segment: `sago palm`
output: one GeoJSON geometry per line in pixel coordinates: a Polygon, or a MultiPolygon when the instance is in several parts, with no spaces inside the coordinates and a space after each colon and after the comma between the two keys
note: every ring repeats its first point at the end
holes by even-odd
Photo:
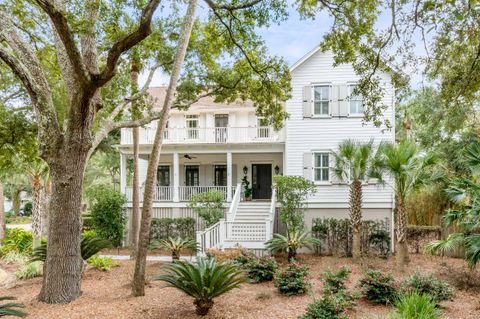
{"type": "Polygon", "coordinates": [[[173,261],[179,260],[181,252],[186,249],[198,250],[198,245],[196,241],[190,238],[186,238],[176,237],[177,238],[168,237],[167,239],[163,239],[158,241],[154,241],[150,246],[151,249],[161,248],[162,249],[169,250],[171,253],[173,261]]]}
{"type": "Polygon", "coordinates": [[[349,212],[351,221],[353,237],[353,245],[352,254],[354,259],[360,258],[361,252],[361,238],[362,210],[363,192],[362,187],[363,183],[368,182],[368,178],[375,178],[381,181],[381,175],[378,169],[379,163],[379,157],[372,140],[366,143],[357,142],[352,140],[345,140],[339,146],[338,151],[334,153],[335,163],[334,173],[340,180],[348,182],[350,186],[349,203],[349,212]]]}
{"type": "Polygon", "coordinates": [[[286,236],[279,234],[274,234],[273,238],[269,240],[266,244],[266,248],[273,254],[280,253],[287,253],[287,257],[289,261],[292,259],[296,258],[297,250],[303,247],[312,248],[311,246],[316,244],[319,245],[321,241],[316,238],[311,237],[309,231],[293,230],[287,232],[286,236]]]}
{"type": "Polygon", "coordinates": [[[237,266],[231,263],[217,263],[214,258],[207,259],[202,257],[198,257],[195,263],[184,261],[180,261],[164,266],[164,274],[154,277],[154,280],[158,280],[166,282],[168,287],[174,287],[194,298],[194,302],[197,314],[203,316],[208,314],[209,310],[213,307],[215,298],[235,288],[238,288],[242,283],[246,281],[244,274],[237,266]]]}
{"type": "MultiPolygon", "coordinates": [[[[22,317],[22,318],[27,316],[28,315],[24,312],[17,309],[26,307],[22,304],[13,302],[8,302],[6,303],[0,304],[0,317],[5,316],[22,317]]],[[[2,296],[1,298],[0,296],[0,301],[11,301],[16,299],[15,297],[7,296],[2,296]]]]}
{"type": "Polygon", "coordinates": [[[426,154],[419,151],[414,143],[409,141],[405,141],[398,144],[393,144],[389,143],[381,146],[381,161],[380,166],[385,171],[394,179],[393,188],[395,193],[397,206],[396,217],[397,265],[399,270],[403,270],[404,265],[408,256],[406,227],[407,229],[407,214],[405,202],[407,195],[417,189],[427,181],[435,180],[435,175],[429,169],[432,165],[436,163],[436,157],[432,154],[426,154]]]}
{"type": "Polygon", "coordinates": [[[475,143],[466,148],[464,156],[471,172],[471,179],[463,178],[454,180],[446,191],[450,198],[456,205],[455,209],[450,209],[444,217],[444,222],[446,226],[455,225],[460,232],[451,234],[445,240],[438,240],[431,243],[425,248],[429,254],[444,253],[461,247],[465,252],[464,258],[467,262],[470,269],[474,269],[476,265],[480,262],[480,162],[480,143],[475,143]]]}

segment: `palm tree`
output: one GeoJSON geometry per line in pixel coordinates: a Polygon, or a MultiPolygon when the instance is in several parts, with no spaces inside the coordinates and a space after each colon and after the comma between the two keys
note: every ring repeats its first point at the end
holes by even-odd
{"type": "Polygon", "coordinates": [[[298,229],[294,229],[292,230],[288,230],[286,236],[279,234],[274,234],[273,238],[269,240],[266,244],[266,248],[273,254],[286,252],[289,261],[296,258],[297,250],[303,247],[311,248],[311,245],[319,245],[321,241],[316,238],[311,237],[309,231],[302,231],[298,229]]]}
{"type": "Polygon", "coordinates": [[[168,287],[174,287],[194,298],[194,303],[196,307],[196,313],[202,316],[207,315],[214,303],[215,298],[235,288],[238,288],[246,279],[242,271],[235,265],[231,263],[217,263],[213,257],[209,259],[198,257],[196,263],[180,261],[164,266],[164,274],[154,277],[154,280],[158,280],[166,282],[168,287]]]}
{"type": "Polygon", "coordinates": [[[390,175],[394,179],[393,188],[395,193],[397,209],[396,214],[397,267],[402,272],[408,256],[406,232],[407,224],[407,215],[405,203],[406,197],[412,192],[417,189],[428,180],[432,180],[435,176],[427,169],[436,163],[436,157],[432,154],[426,154],[419,151],[414,143],[409,141],[405,141],[398,144],[387,143],[381,146],[381,159],[379,163],[379,167],[390,175]]]}
{"type": "Polygon", "coordinates": [[[334,153],[335,161],[334,173],[340,180],[349,182],[350,186],[349,210],[352,228],[353,238],[353,244],[352,255],[354,259],[358,259],[361,255],[361,237],[362,215],[362,203],[363,199],[362,188],[362,184],[368,181],[371,176],[381,180],[381,175],[378,171],[379,157],[375,149],[373,141],[366,143],[357,142],[352,140],[345,140],[339,146],[338,152],[334,153]]]}
{"type": "Polygon", "coordinates": [[[159,248],[171,251],[172,259],[174,261],[179,260],[181,252],[185,249],[198,250],[198,244],[194,239],[177,237],[176,238],[168,237],[168,238],[153,242],[150,247],[150,249],[154,249],[159,248]]]}
{"type": "Polygon", "coordinates": [[[471,172],[471,178],[459,178],[454,180],[446,191],[448,195],[456,205],[455,209],[450,209],[444,217],[444,222],[446,226],[455,225],[461,232],[450,234],[445,240],[438,240],[431,243],[426,247],[427,252],[431,254],[442,253],[460,248],[465,251],[464,257],[467,262],[470,269],[474,269],[480,261],[480,157],[480,143],[475,143],[467,147],[464,156],[471,172]]]}
{"type": "Polygon", "coordinates": [[[25,163],[24,166],[29,177],[30,177],[32,188],[32,223],[33,245],[34,249],[40,245],[41,238],[42,220],[42,212],[41,197],[42,179],[48,172],[48,167],[46,163],[39,158],[37,158],[25,163]]]}

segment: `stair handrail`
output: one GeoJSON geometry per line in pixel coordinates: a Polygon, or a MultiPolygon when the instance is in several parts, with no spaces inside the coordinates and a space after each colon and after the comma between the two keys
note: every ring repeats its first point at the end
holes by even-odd
{"type": "Polygon", "coordinates": [[[272,189],[272,193],[270,206],[269,211],[269,219],[266,223],[270,222],[270,227],[267,227],[267,231],[266,235],[268,240],[272,238],[273,238],[273,224],[275,217],[276,207],[276,203],[277,191],[275,185],[273,185],[272,189]]]}
{"type": "Polygon", "coordinates": [[[241,183],[237,183],[237,184],[234,195],[230,204],[229,210],[228,210],[226,218],[226,221],[234,221],[239,203],[240,202],[241,192],[241,183]]]}
{"type": "Polygon", "coordinates": [[[207,228],[203,231],[196,231],[196,239],[198,247],[198,252],[200,255],[204,255],[208,249],[215,248],[222,248],[225,234],[225,219],[220,219],[218,222],[207,228]],[[214,236],[211,235],[215,232],[214,236]]]}

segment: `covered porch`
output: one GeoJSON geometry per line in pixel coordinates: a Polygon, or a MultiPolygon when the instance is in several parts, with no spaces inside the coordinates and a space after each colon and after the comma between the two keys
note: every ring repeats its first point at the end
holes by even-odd
{"type": "MultiPolygon", "coordinates": [[[[154,195],[154,202],[188,202],[194,194],[206,192],[213,190],[222,191],[226,203],[231,201],[237,187],[241,186],[242,180],[246,175],[252,189],[252,199],[257,200],[269,200],[272,195],[272,176],[283,173],[283,152],[250,152],[249,151],[205,152],[174,152],[162,154],[157,171],[157,183],[154,195]]],[[[132,199],[132,187],[128,185],[127,159],[129,155],[121,153],[121,187],[130,203],[132,199]]],[[[139,169],[141,192],[143,194],[144,183],[148,164],[148,155],[140,155],[139,169]]],[[[144,200],[142,195],[139,200],[144,200]]]]}

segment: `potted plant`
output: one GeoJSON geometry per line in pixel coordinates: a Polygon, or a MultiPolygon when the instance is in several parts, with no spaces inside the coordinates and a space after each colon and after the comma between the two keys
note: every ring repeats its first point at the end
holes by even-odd
{"type": "Polygon", "coordinates": [[[250,183],[247,178],[247,176],[244,176],[242,180],[242,185],[244,189],[244,196],[246,201],[251,201],[252,197],[252,187],[250,187],[250,183]]]}

